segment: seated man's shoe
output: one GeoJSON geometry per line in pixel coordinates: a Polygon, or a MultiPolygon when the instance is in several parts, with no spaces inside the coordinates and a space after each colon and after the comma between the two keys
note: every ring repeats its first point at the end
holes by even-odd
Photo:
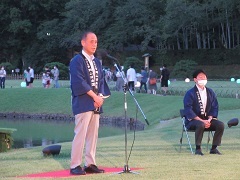
{"type": "Polygon", "coordinates": [[[82,166],[77,166],[77,167],[70,169],[70,174],[75,175],[86,175],[86,172],[80,167],[82,166]]]}
{"type": "Polygon", "coordinates": [[[211,149],[210,152],[210,154],[216,154],[221,155],[221,153],[216,149],[211,149]]]}
{"type": "Polygon", "coordinates": [[[106,172],[102,169],[100,169],[95,165],[91,164],[90,166],[84,168],[84,170],[88,173],[103,173],[106,172]]]}
{"type": "Polygon", "coordinates": [[[203,156],[204,155],[201,150],[202,149],[198,149],[195,151],[195,155],[199,155],[203,156]]]}

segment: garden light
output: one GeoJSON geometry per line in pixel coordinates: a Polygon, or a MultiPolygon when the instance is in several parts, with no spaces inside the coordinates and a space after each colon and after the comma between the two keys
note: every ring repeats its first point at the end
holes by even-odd
{"type": "Polygon", "coordinates": [[[186,77],[185,82],[190,82],[190,80],[191,79],[187,78],[186,77]]]}

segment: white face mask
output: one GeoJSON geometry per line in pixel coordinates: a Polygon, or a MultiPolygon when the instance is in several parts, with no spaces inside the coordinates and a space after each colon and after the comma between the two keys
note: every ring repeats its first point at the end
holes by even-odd
{"type": "Polygon", "coordinates": [[[205,86],[207,84],[207,80],[198,80],[198,85],[203,86],[205,86]]]}

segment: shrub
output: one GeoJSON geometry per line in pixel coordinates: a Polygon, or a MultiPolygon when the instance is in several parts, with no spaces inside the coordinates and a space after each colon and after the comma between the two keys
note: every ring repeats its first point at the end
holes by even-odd
{"type": "Polygon", "coordinates": [[[124,69],[127,70],[132,63],[134,66],[134,70],[135,68],[136,72],[139,72],[140,71],[142,66],[144,66],[144,62],[136,57],[132,56],[134,57],[127,57],[125,62],[124,63],[124,69]]]}
{"type": "Polygon", "coordinates": [[[59,70],[59,79],[69,79],[69,68],[65,65],[63,63],[57,62],[50,62],[52,63],[48,63],[44,66],[48,66],[50,68],[48,69],[53,69],[55,65],[57,65],[59,70]]]}
{"type": "Polygon", "coordinates": [[[197,64],[195,61],[189,60],[181,60],[175,64],[171,77],[178,78],[191,78],[193,72],[196,68],[197,64]]]}
{"type": "Polygon", "coordinates": [[[14,71],[15,69],[15,68],[12,64],[8,62],[3,62],[5,63],[1,63],[0,66],[0,67],[3,66],[4,66],[5,71],[6,69],[7,74],[11,74],[13,69],[14,71]]]}

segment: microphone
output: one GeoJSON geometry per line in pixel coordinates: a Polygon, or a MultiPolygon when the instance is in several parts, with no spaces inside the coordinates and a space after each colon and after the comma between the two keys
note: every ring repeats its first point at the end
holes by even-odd
{"type": "Polygon", "coordinates": [[[114,57],[108,54],[105,55],[110,59],[115,60],[113,61],[118,61],[117,58],[114,57]]]}

